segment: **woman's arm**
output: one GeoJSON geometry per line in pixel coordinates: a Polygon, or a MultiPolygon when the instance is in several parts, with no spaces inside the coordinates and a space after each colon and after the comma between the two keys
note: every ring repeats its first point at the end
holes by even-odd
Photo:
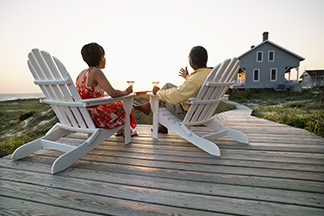
{"type": "Polygon", "coordinates": [[[103,72],[99,69],[95,69],[93,72],[93,80],[101,86],[108,94],[110,96],[114,98],[124,96],[129,94],[133,92],[133,90],[132,86],[130,86],[126,89],[124,91],[118,90],[113,88],[110,83],[107,79],[103,72]]]}

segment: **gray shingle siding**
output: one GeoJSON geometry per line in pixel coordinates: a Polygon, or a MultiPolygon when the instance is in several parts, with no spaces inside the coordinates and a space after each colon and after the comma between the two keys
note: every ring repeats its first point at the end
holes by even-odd
{"type": "Polygon", "coordinates": [[[298,68],[300,60],[301,61],[305,59],[297,55],[270,41],[265,41],[238,57],[240,61],[240,65],[242,69],[246,72],[245,77],[245,88],[276,88],[280,85],[285,85],[285,72],[287,67],[298,68]],[[260,75],[258,82],[253,81],[254,69],[260,69],[260,75]],[[277,69],[276,80],[270,80],[271,73],[271,69],[277,69]],[[263,57],[261,62],[257,61],[257,52],[262,52],[263,57]],[[269,51],[274,51],[274,61],[269,61],[269,51]]]}

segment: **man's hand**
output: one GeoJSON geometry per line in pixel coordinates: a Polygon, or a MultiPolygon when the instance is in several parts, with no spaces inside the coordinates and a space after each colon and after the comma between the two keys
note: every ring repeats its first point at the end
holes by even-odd
{"type": "Polygon", "coordinates": [[[152,91],[155,96],[157,92],[158,91],[161,89],[159,87],[155,86],[154,86],[152,91]]]}
{"type": "Polygon", "coordinates": [[[179,76],[184,77],[182,78],[187,78],[185,77],[189,74],[186,66],[185,68],[181,68],[179,72],[179,76]]]}
{"type": "Polygon", "coordinates": [[[124,91],[128,92],[126,93],[129,94],[133,92],[133,86],[131,85],[124,91]]]}

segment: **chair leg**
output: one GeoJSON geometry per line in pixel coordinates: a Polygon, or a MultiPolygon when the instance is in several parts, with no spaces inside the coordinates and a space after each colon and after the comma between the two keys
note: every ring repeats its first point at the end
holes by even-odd
{"type": "Polygon", "coordinates": [[[159,115],[159,98],[156,96],[151,96],[150,99],[150,104],[153,115],[153,131],[152,135],[154,139],[158,139],[158,131],[159,115]]]}
{"type": "Polygon", "coordinates": [[[14,151],[12,155],[12,159],[13,161],[18,160],[27,156],[28,155],[33,153],[37,151],[42,148],[42,138],[41,138],[39,139],[38,139],[23,145],[19,147],[14,151]]]}
{"type": "Polygon", "coordinates": [[[221,154],[220,151],[219,147],[214,143],[199,136],[194,133],[193,132],[190,136],[184,135],[186,136],[182,136],[182,137],[204,151],[212,155],[220,157],[221,154]]]}
{"type": "Polygon", "coordinates": [[[23,145],[16,149],[12,155],[12,159],[13,161],[26,157],[26,156],[35,152],[39,150],[43,147],[44,147],[43,143],[44,145],[43,139],[44,141],[47,140],[54,141],[70,133],[71,132],[58,127],[57,124],[50,129],[46,135],[39,139],[35,140],[23,145]]]}
{"type": "Polygon", "coordinates": [[[197,135],[181,123],[170,123],[168,120],[164,121],[161,119],[160,123],[175,133],[188,141],[204,151],[210,154],[215,156],[219,156],[221,155],[219,147],[214,143],[197,135]]]}
{"type": "Polygon", "coordinates": [[[74,149],[62,155],[54,161],[54,162],[51,169],[51,173],[54,174],[61,171],[65,169],[71,165],[103,142],[115,133],[121,128],[119,127],[112,130],[105,130],[99,129],[100,131],[98,135],[97,136],[94,132],[91,137],[83,143],[74,149]],[[92,140],[91,144],[90,142],[89,144],[88,140],[92,140]],[[92,136],[96,136],[93,139],[92,136]]]}
{"type": "Polygon", "coordinates": [[[226,136],[225,135],[241,143],[248,144],[249,142],[248,137],[243,133],[239,131],[224,126],[215,116],[212,121],[205,125],[212,129],[213,129],[218,132],[214,134],[220,133],[218,134],[221,136],[216,136],[212,137],[213,136],[211,135],[208,136],[211,137],[209,140],[213,140],[222,136],[226,136]]]}
{"type": "Polygon", "coordinates": [[[245,144],[249,144],[249,140],[247,136],[243,133],[239,131],[232,129],[229,128],[227,132],[227,136],[229,136],[231,138],[236,140],[241,143],[245,144]]]}
{"type": "Polygon", "coordinates": [[[125,140],[125,144],[129,144],[131,142],[131,138],[130,121],[130,116],[132,109],[133,102],[133,98],[129,98],[129,99],[123,101],[124,109],[126,114],[126,118],[124,124],[124,130],[125,140]]]}

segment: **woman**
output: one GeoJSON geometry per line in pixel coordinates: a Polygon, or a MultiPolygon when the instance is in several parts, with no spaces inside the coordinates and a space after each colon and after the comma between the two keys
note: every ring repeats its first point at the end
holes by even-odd
{"type": "MultiPolygon", "coordinates": [[[[129,94],[133,92],[132,85],[123,91],[119,90],[113,88],[101,69],[104,69],[106,64],[105,51],[99,44],[95,43],[90,43],[82,47],[81,53],[84,61],[88,64],[89,68],[82,71],[79,75],[76,80],[76,87],[82,99],[96,98],[100,97],[104,97],[104,92],[107,92],[108,95],[114,98],[124,96],[129,94]]],[[[124,115],[126,114],[123,108],[123,102],[120,101],[91,107],[88,108],[89,113],[97,127],[102,128],[111,129],[123,125],[125,121],[126,116],[124,115]]],[[[133,129],[136,127],[136,123],[134,119],[134,109],[133,109],[130,116],[130,122],[133,129]]],[[[116,133],[116,136],[124,135],[124,130],[122,129],[116,133]]],[[[136,136],[138,135],[136,131],[132,132],[132,136],[136,136]]]]}

